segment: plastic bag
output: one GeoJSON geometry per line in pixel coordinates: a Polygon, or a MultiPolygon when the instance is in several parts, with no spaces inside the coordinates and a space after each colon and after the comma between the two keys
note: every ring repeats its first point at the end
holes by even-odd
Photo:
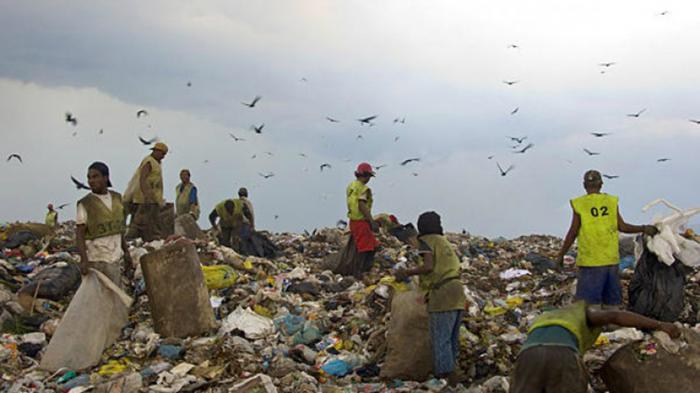
{"type": "Polygon", "coordinates": [[[700,266],[700,243],[686,239],[679,234],[692,216],[694,216],[700,213],[700,208],[683,210],[662,199],[658,199],[642,207],[644,212],[656,205],[662,204],[675,212],[665,217],[657,217],[652,220],[652,224],[656,226],[660,233],[652,237],[647,239],[646,244],[647,248],[659,257],[661,261],[670,266],[678,259],[682,261],[685,265],[693,267],[700,266]]]}
{"type": "Polygon", "coordinates": [[[202,266],[205,282],[208,289],[220,289],[229,287],[236,283],[239,274],[230,266],[226,265],[215,265],[213,266],[202,266]]]}
{"type": "Polygon", "coordinates": [[[272,320],[259,315],[248,308],[244,309],[239,307],[225,318],[219,331],[219,335],[223,335],[231,332],[237,329],[243,331],[247,339],[259,339],[274,333],[274,325],[272,320]]]}

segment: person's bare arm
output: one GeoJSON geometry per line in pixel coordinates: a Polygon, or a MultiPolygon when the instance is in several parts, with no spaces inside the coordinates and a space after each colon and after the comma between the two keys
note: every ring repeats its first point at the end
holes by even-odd
{"type": "Polygon", "coordinates": [[[374,220],[371,214],[371,212],[367,202],[363,200],[359,200],[359,209],[365,219],[369,222],[372,229],[372,231],[376,232],[379,228],[377,224],[374,220]]]}
{"type": "Polygon", "coordinates": [[[681,331],[674,324],[655,320],[632,312],[616,310],[599,310],[588,307],[586,313],[588,324],[595,327],[603,327],[607,325],[615,325],[623,327],[631,327],[641,329],[661,330],[667,333],[673,338],[679,337],[681,331]]]}
{"type": "Polygon", "coordinates": [[[563,259],[566,253],[568,252],[576,238],[580,229],[581,223],[581,219],[579,215],[574,211],[572,213],[572,221],[559,254],[557,256],[557,260],[559,264],[563,264],[563,259]]]}
{"type": "Polygon", "coordinates": [[[82,274],[85,275],[87,274],[89,266],[89,261],[87,256],[85,235],[86,233],[86,224],[80,224],[76,226],[76,244],[80,257],[80,269],[82,274]]]}
{"type": "Polygon", "coordinates": [[[252,232],[253,231],[255,230],[255,223],[254,216],[248,205],[249,204],[244,203],[243,206],[243,213],[244,215],[248,220],[250,224],[252,232]]]}
{"type": "Polygon", "coordinates": [[[418,275],[425,274],[432,272],[434,267],[434,258],[432,253],[422,253],[423,264],[415,268],[406,270],[405,274],[408,276],[418,275]]]}
{"type": "Polygon", "coordinates": [[[139,182],[142,193],[143,192],[145,200],[148,202],[155,202],[155,197],[151,194],[153,194],[153,190],[147,180],[148,176],[152,170],[150,162],[147,162],[141,170],[140,175],[139,182]]]}
{"type": "Polygon", "coordinates": [[[211,224],[212,228],[216,229],[217,227],[216,220],[218,216],[216,209],[213,209],[209,216],[209,220],[211,224]]]}
{"type": "Polygon", "coordinates": [[[621,232],[631,234],[643,233],[650,236],[653,236],[658,233],[657,228],[651,225],[641,225],[643,226],[633,225],[625,222],[618,210],[617,220],[618,222],[618,230],[621,232]]]}

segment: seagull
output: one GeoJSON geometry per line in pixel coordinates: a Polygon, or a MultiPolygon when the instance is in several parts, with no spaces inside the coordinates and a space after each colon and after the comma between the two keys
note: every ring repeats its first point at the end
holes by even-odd
{"type": "Polygon", "coordinates": [[[76,179],[72,176],[71,175],[71,179],[74,184],[79,191],[81,189],[90,190],[90,188],[76,179]]]}
{"type": "Polygon", "coordinates": [[[582,150],[590,156],[600,155],[600,153],[598,152],[593,152],[589,150],[586,148],[585,148],[582,150]]]}
{"type": "Polygon", "coordinates": [[[272,157],[274,154],[271,152],[265,152],[265,154],[266,154],[270,157],[272,157]]]}
{"type": "Polygon", "coordinates": [[[665,16],[668,15],[670,11],[666,10],[667,11],[663,11],[657,15],[661,16],[665,16]]]}
{"type": "Polygon", "coordinates": [[[140,142],[144,145],[150,145],[154,142],[157,141],[157,137],[155,137],[149,140],[146,140],[139,136],[139,138],[140,142]]]}
{"type": "Polygon", "coordinates": [[[66,112],[65,115],[65,120],[67,123],[71,123],[74,127],[77,126],[78,122],[76,117],[73,116],[70,112],[66,112]]]}
{"type": "Polygon", "coordinates": [[[616,64],[616,62],[608,62],[606,63],[600,63],[598,64],[599,66],[608,68],[616,64]]]}
{"type": "Polygon", "coordinates": [[[602,176],[607,179],[615,179],[620,177],[621,176],[615,175],[611,175],[603,174],[602,176]]]}
{"type": "Polygon", "coordinates": [[[300,82],[308,82],[308,79],[304,77],[303,76],[300,80],[300,82]]]}
{"type": "Polygon", "coordinates": [[[249,158],[254,159],[258,156],[255,154],[254,154],[249,158]]]}
{"type": "Polygon", "coordinates": [[[261,134],[263,129],[265,125],[263,122],[260,126],[254,126],[256,125],[251,126],[255,133],[260,134],[261,134]]]}
{"type": "Polygon", "coordinates": [[[413,171],[412,176],[416,177],[420,175],[416,172],[414,172],[413,171]]]}
{"type": "Polygon", "coordinates": [[[326,119],[327,120],[330,122],[335,123],[339,123],[340,121],[334,118],[327,116],[326,119]]]}
{"type": "Polygon", "coordinates": [[[508,136],[509,139],[513,141],[519,143],[517,144],[522,144],[525,139],[527,139],[527,136],[521,137],[512,137],[508,136]]]}
{"type": "Polygon", "coordinates": [[[302,153],[297,154],[301,157],[306,158],[308,158],[306,154],[302,153]]]}
{"type": "Polygon", "coordinates": [[[404,166],[412,162],[419,162],[420,160],[420,158],[409,158],[411,159],[407,159],[400,163],[401,166],[404,166]]]}
{"type": "Polygon", "coordinates": [[[509,85],[507,86],[511,86],[515,84],[519,83],[519,81],[503,81],[503,83],[509,85]]]}
{"type": "Polygon", "coordinates": [[[241,104],[250,108],[254,108],[255,107],[257,103],[263,97],[259,96],[255,96],[251,103],[240,102],[242,103],[241,104]]]}
{"type": "Polygon", "coordinates": [[[400,136],[396,136],[394,139],[394,142],[397,142],[400,138],[400,136]]]}
{"type": "Polygon", "coordinates": [[[488,156],[487,159],[490,160],[494,158],[496,156],[494,155],[490,155],[492,156],[488,156]]]}
{"type": "Polygon", "coordinates": [[[523,154],[528,150],[533,147],[534,147],[534,144],[532,143],[530,143],[522,149],[514,152],[514,153],[519,154],[523,154]]]}
{"type": "Polygon", "coordinates": [[[146,110],[142,109],[142,110],[137,111],[136,115],[138,119],[139,118],[143,115],[144,116],[148,116],[148,112],[146,110]]]}
{"type": "Polygon", "coordinates": [[[70,204],[68,203],[64,203],[66,204],[62,204],[57,207],[56,206],[56,210],[61,210],[70,204]]]}
{"type": "Polygon", "coordinates": [[[101,128],[98,132],[99,135],[102,135],[104,132],[103,128],[102,130],[101,128]]]}
{"type": "Polygon", "coordinates": [[[519,46],[515,44],[511,44],[506,48],[511,49],[519,49],[519,46]]]}
{"type": "Polygon", "coordinates": [[[265,179],[266,179],[270,178],[274,176],[274,173],[270,172],[266,174],[261,173],[257,173],[260,174],[258,175],[264,178],[265,179]]]}
{"type": "Polygon", "coordinates": [[[358,134],[356,138],[357,140],[364,139],[362,135],[363,134],[358,134]]]}
{"type": "Polygon", "coordinates": [[[506,176],[510,171],[514,169],[514,165],[510,165],[507,170],[504,171],[498,162],[497,161],[497,166],[500,172],[501,176],[506,176]]]}
{"type": "Polygon", "coordinates": [[[689,121],[696,124],[700,125],[700,120],[696,120],[690,119],[689,121]]]}
{"type": "Polygon", "coordinates": [[[599,138],[604,137],[612,134],[610,133],[604,133],[592,132],[591,135],[592,135],[599,138]]]}
{"type": "Polygon", "coordinates": [[[186,85],[187,87],[191,87],[192,85],[192,83],[188,81],[186,85]]]}
{"type": "Polygon", "coordinates": [[[327,163],[323,163],[325,164],[320,165],[320,171],[323,172],[324,168],[332,169],[331,168],[333,167],[329,164],[327,163]]]}
{"type": "Polygon", "coordinates": [[[244,141],[246,140],[243,138],[236,137],[234,134],[230,133],[229,132],[230,137],[231,137],[235,142],[244,141]]]}
{"type": "Polygon", "coordinates": [[[630,117],[639,118],[642,113],[646,111],[646,108],[643,109],[636,113],[631,114],[627,114],[627,117],[630,117]]]}
{"type": "Polygon", "coordinates": [[[21,156],[18,154],[14,153],[10,155],[9,155],[6,161],[8,162],[13,158],[17,159],[21,164],[23,162],[21,156]]]}
{"type": "Polygon", "coordinates": [[[519,108],[520,107],[517,107],[509,113],[512,115],[515,115],[517,112],[518,114],[519,108]]]}
{"type": "Polygon", "coordinates": [[[377,171],[387,166],[387,164],[381,164],[383,165],[378,165],[373,168],[377,171]]]}
{"type": "Polygon", "coordinates": [[[361,125],[365,125],[365,124],[369,125],[373,125],[372,120],[376,119],[379,116],[377,115],[373,115],[363,118],[357,119],[357,121],[359,121],[361,125]]]}
{"type": "Polygon", "coordinates": [[[661,158],[657,159],[657,162],[666,162],[672,160],[669,158],[661,158]]]}

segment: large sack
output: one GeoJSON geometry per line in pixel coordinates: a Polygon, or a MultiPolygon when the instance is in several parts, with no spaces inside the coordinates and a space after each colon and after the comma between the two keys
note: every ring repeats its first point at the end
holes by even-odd
{"type": "Polygon", "coordinates": [[[277,252],[277,248],[265,234],[260,232],[251,232],[249,236],[242,236],[240,240],[240,254],[247,256],[255,256],[270,259],[276,257],[277,252]]]}
{"type": "Polygon", "coordinates": [[[353,237],[350,235],[343,250],[335,256],[336,259],[333,263],[334,267],[332,269],[333,273],[342,275],[360,277],[362,276],[362,258],[357,251],[357,248],[353,237]]]}
{"type": "Polygon", "coordinates": [[[90,269],[87,275],[83,277],[82,283],[72,300],[65,313],[42,358],[40,368],[54,372],[63,367],[73,370],[80,370],[94,366],[99,363],[104,349],[112,345],[120,335],[122,329],[128,322],[128,312],[132,299],[119,288],[107,277],[95,269],[90,269]]]}
{"type": "Polygon", "coordinates": [[[686,275],[689,268],[679,261],[670,266],[658,260],[656,255],[645,248],[637,264],[634,275],[628,288],[629,301],[628,310],[656,319],[669,322],[676,321],[683,310],[684,304],[686,275]]]}
{"type": "Polygon", "coordinates": [[[640,357],[640,341],[635,341],[621,348],[606,362],[601,370],[601,376],[611,393],[698,393],[698,381],[700,381],[700,335],[690,330],[684,329],[683,335],[688,344],[676,354],[670,353],[657,343],[657,350],[656,354],[643,358],[640,357]]]}
{"type": "Polygon", "coordinates": [[[188,214],[184,214],[179,216],[175,219],[174,226],[174,234],[185,237],[192,240],[202,240],[206,239],[206,235],[200,228],[192,215],[188,214]]]}
{"type": "Polygon", "coordinates": [[[384,364],[381,371],[381,377],[387,379],[402,379],[418,381],[423,381],[431,374],[433,365],[429,329],[429,316],[424,294],[420,291],[394,292],[391,307],[391,312],[387,332],[387,352],[384,364]]]}
{"type": "Polygon", "coordinates": [[[80,270],[77,265],[72,263],[61,266],[56,266],[44,269],[35,276],[30,282],[26,284],[19,290],[19,294],[26,294],[33,297],[36,293],[36,297],[57,301],[62,299],[70,292],[76,289],[80,285],[81,279],[80,270]]]}
{"type": "Polygon", "coordinates": [[[141,257],[140,261],[146,284],[146,288],[155,331],[165,337],[182,337],[195,336],[205,333],[214,327],[215,320],[199,259],[194,245],[190,242],[183,239],[141,257]]]}

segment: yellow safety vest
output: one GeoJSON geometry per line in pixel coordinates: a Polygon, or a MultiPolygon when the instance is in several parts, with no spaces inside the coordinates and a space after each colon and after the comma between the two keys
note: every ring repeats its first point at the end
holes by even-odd
{"type": "Polygon", "coordinates": [[[221,202],[214,208],[220,218],[219,226],[223,228],[232,228],[239,225],[243,222],[243,201],[240,199],[229,199],[221,202]],[[233,213],[229,213],[227,209],[226,211],[225,205],[227,201],[232,201],[234,204],[234,208],[233,213]]]}
{"type": "Polygon", "coordinates": [[[581,217],[581,224],[577,238],[578,244],[578,250],[577,265],[585,267],[607,266],[619,264],[618,211],[618,197],[606,194],[588,194],[571,200],[572,209],[581,217]]]}
{"type": "Polygon", "coordinates": [[[191,204],[189,199],[192,188],[197,188],[191,183],[189,183],[183,187],[180,183],[176,188],[176,215],[178,216],[190,213],[194,216],[195,220],[199,218],[200,209],[198,205],[191,204]]]}
{"type": "Polygon", "coordinates": [[[367,197],[367,206],[371,212],[373,201],[371,190],[369,187],[358,180],[355,180],[350,183],[346,190],[346,198],[348,210],[348,214],[347,215],[350,220],[364,220],[365,218],[360,210],[359,205],[360,196],[366,193],[367,197]]]}
{"type": "Polygon", "coordinates": [[[420,288],[429,292],[428,297],[428,312],[441,312],[459,310],[464,310],[466,299],[464,292],[460,274],[460,261],[449,242],[444,236],[436,234],[420,236],[420,240],[426,243],[431,249],[433,256],[433,268],[432,272],[420,275],[420,288]]]}
{"type": "Polygon", "coordinates": [[[149,155],[143,159],[137,171],[137,177],[135,181],[137,182],[133,197],[133,202],[137,204],[150,203],[154,203],[163,204],[163,190],[162,169],[160,163],[150,155],[149,155]],[[151,170],[146,180],[152,189],[155,196],[155,200],[147,200],[140,185],[140,176],[141,172],[147,163],[151,163],[151,170]]]}
{"type": "Polygon", "coordinates": [[[553,326],[560,326],[568,330],[577,338],[579,350],[581,354],[592,347],[603,329],[590,327],[587,322],[585,301],[579,301],[564,308],[544,313],[536,318],[527,333],[529,333],[538,328],[553,326]]]}
{"type": "Polygon", "coordinates": [[[57,212],[55,211],[50,211],[46,213],[45,224],[51,228],[55,228],[57,224],[57,212]]]}
{"type": "Polygon", "coordinates": [[[78,203],[83,205],[87,213],[86,230],[85,238],[88,240],[124,233],[126,227],[124,209],[121,196],[119,193],[109,190],[112,198],[112,208],[110,211],[99,198],[91,193],[82,198],[78,203]]]}

